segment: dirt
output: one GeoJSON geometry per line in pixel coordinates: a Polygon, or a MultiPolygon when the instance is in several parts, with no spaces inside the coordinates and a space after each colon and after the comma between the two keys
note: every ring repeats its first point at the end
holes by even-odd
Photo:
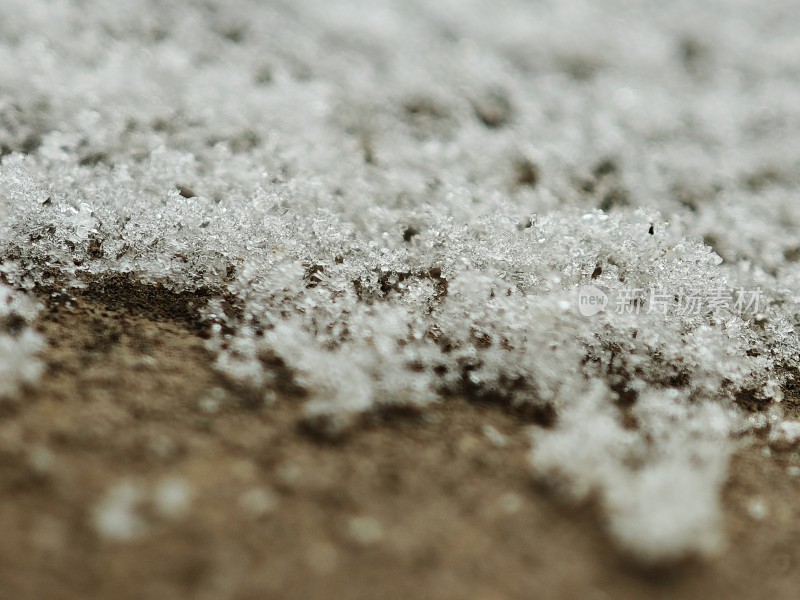
{"type": "Polygon", "coordinates": [[[204,299],[118,281],[90,287],[73,298],[42,293],[46,307],[36,325],[49,341],[44,378],[18,400],[0,406],[0,599],[169,598],[480,598],[796,598],[800,596],[800,477],[787,474],[788,467],[800,467],[797,449],[768,447],[762,439],[742,448],[733,461],[723,497],[728,545],[719,557],[648,569],[614,550],[592,505],[570,506],[552,495],[527,462],[531,423],[498,407],[452,398],[422,415],[398,412],[367,418],[343,439],[332,441],[311,436],[302,425],[302,399],[280,393],[268,404],[215,373],[201,326],[191,320],[192,309],[204,299]],[[124,539],[111,538],[98,527],[98,512],[109,492],[127,480],[143,497],[135,508],[140,527],[124,539]],[[187,504],[173,513],[159,509],[156,494],[162,482],[178,479],[191,492],[187,504]]]}

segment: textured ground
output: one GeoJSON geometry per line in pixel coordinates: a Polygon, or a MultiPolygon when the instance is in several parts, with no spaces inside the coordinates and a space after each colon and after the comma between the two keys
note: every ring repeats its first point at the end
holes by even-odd
{"type": "Polygon", "coordinates": [[[345,442],[330,444],[304,431],[297,398],[287,397],[267,408],[209,369],[212,359],[185,308],[191,297],[173,298],[157,290],[112,285],[78,296],[73,302],[51,301],[35,326],[52,341],[45,355],[46,371],[39,385],[14,403],[4,404],[0,435],[1,598],[377,598],[629,598],[795,598],[799,584],[800,477],[786,477],[787,467],[800,465],[797,454],[758,442],[735,455],[723,494],[729,546],[715,559],[654,569],[638,568],[610,548],[592,504],[568,509],[532,477],[527,459],[530,416],[509,414],[503,407],[452,399],[424,416],[400,412],[366,418],[345,442]],[[119,490],[123,480],[135,491],[121,509],[136,516],[133,528],[98,533],[97,511],[112,488],[119,490]],[[214,390],[220,404],[212,409],[197,402],[214,390]],[[765,515],[753,515],[752,497],[763,500],[765,515]],[[170,502],[165,488],[186,489],[170,502]]]}

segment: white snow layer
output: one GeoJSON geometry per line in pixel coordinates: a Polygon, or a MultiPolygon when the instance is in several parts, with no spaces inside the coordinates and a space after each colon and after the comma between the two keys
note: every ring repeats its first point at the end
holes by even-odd
{"type": "MultiPolygon", "coordinates": [[[[624,0],[297,1],[4,0],[0,5],[0,249],[0,394],[12,394],[37,376],[39,340],[22,319],[7,319],[25,291],[42,284],[79,285],[90,276],[123,273],[178,290],[209,289],[217,296],[202,311],[212,327],[218,369],[271,398],[278,384],[304,391],[309,415],[333,432],[345,431],[353,415],[385,405],[424,406],[457,394],[512,405],[552,417],[550,426],[534,428],[531,459],[534,472],[575,498],[596,497],[607,514],[611,533],[624,549],[649,562],[714,551],[721,543],[719,494],[735,439],[746,430],[780,421],[783,390],[797,371],[800,303],[800,14],[793,0],[630,1],[624,0]],[[605,311],[582,317],[576,289],[590,285],[609,297],[605,311]],[[749,312],[734,304],[729,289],[751,294],[749,312]]],[[[118,519],[107,526],[125,536],[133,526],[118,519]]]]}

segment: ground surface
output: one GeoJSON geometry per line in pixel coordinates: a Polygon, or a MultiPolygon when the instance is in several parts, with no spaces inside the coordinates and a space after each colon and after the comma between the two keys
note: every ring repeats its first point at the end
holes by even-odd
{"type": "Polygon", "coordinates": [[[729,547],[719,558],[650,570],[635,569],[611,548],[591,504],[570,508],[555,499],[531,476],[526,418],[489,405],[475,405],[454,397],[421,416],[401,412],[366,418],[353,434],[335,444],[306,434],[298,401],[283,394],[266,407],[209,369],[211,359],[200,330],[187,318],[198,299],[119,282],[90,288],[74,298],[50,297],[36,327],[51,341],[45,355],[47,370],[39,384],[16,402],[3,404],[0,425],[0,598],[466,598],[796,598],[800,582],[800,477],[787,477],[786,468],[800,464],[797,451],[773,449],[768,459],[765,443],[757,442],[737,453],[723,495],[729,547]],[[140,496],[131,510],[139,520],[134,533],[117,541],[100,534],[97,513],[109,491],[127,480],[140,496]],[[179,481],[189,493],[184,502],[159,504],[157,492],[168,481],[179,481]],[[751,507],[753,495],[763,500],[763,510],[751,507]]]}

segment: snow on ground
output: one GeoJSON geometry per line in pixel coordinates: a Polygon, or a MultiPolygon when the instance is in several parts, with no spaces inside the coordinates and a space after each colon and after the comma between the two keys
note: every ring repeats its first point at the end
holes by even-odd
{"type": "Polygon", "coordinates": [[[549,422],[532,430],[531,470],[572,498],[596,497],[607,514],[610,532],[623,548],[649,562],[714,551],[723,541],[718,493],[740,434],[780,422],[784,383],[797,372],[800,299],[800,14],[792,0],[652,1],[313,1],[6,0],[0,6],[0,256],[5,284],[0,290],[0,394],[16,394],[20,383],[36,379],[40,341],[27,325],[34,313],[14,309],[36,285],[80,286],[89,278],[120,272],[179,291],[209,288],[216,297],[204,309],[219,370],[271,398],[278,383],[305,390],[309,419],[331,436],[345,434],[354,414],[389,405],[424,406],[456,394],[528,408],[549,422]]]}

